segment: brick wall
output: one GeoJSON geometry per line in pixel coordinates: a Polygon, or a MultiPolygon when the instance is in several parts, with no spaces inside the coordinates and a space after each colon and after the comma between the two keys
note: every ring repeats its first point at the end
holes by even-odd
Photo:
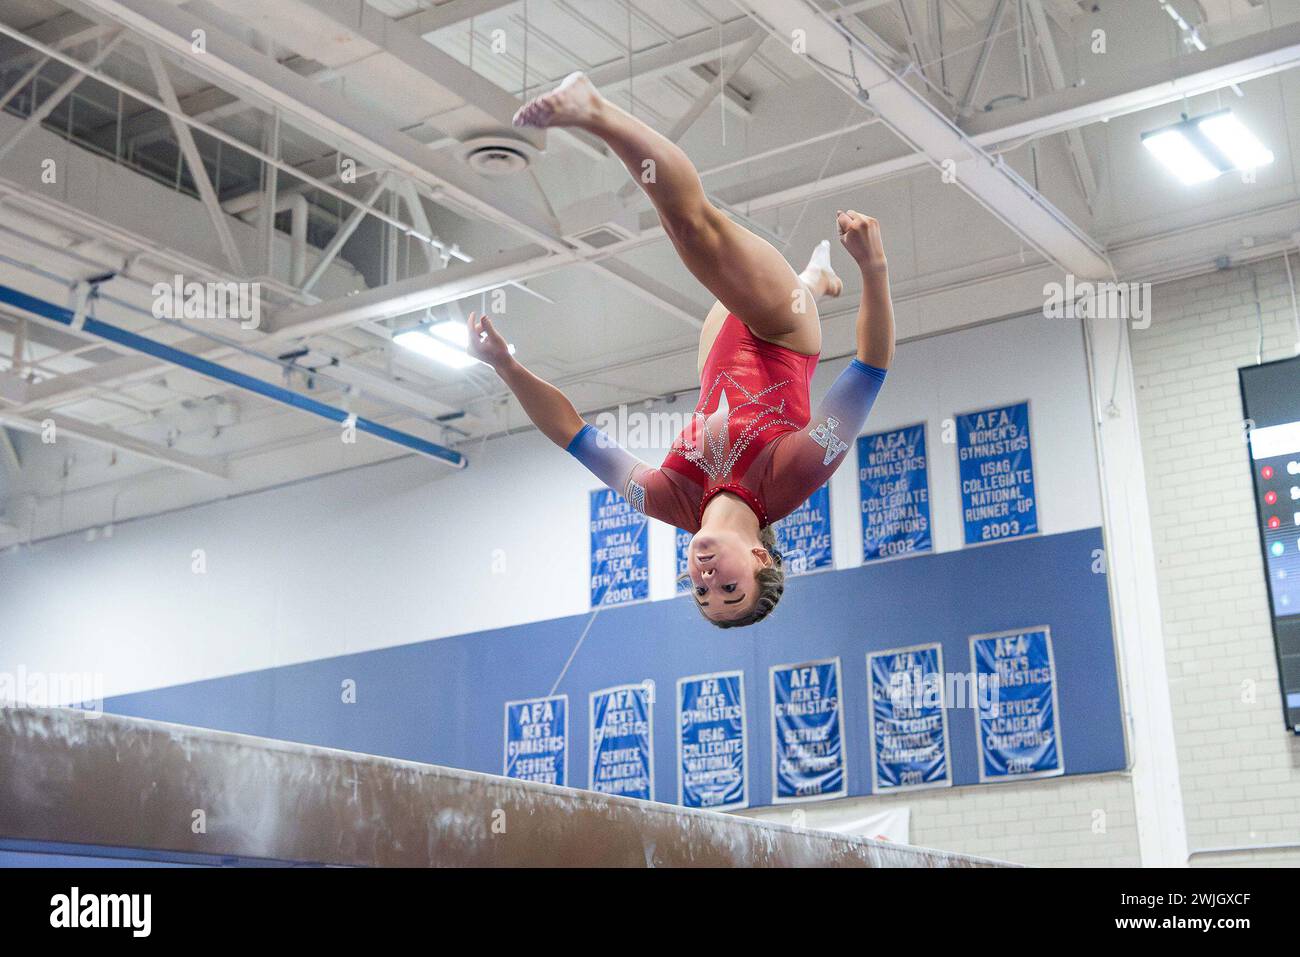
{"type": "Polygon", "coordinates": [[[746,813],[762,819],[794,823],[793,811],[802,810],[806,827],[831,827],[900,805],[910,808],[910,842],[916,845],[995,858],[1028,865],[1134,867],[1140,864],[1131,784],[1127,774],[1110,774],[918,791],[896,795],[765,808],[746,813]]]}
{"type": "MultiPolygon", "coordinates": [[[[1238,368],[1255,362],[1259,337],[1252,273],[1257,277],[1264,324],[1264,361],[1295,355],[1297,337],[1285,267],[1280,258],[1155,288],[1153,325],[1131,337],[1183,795],[1190,850],[1300,842],[1300,739],[1288,732],[1283,723],[1264,572],[1259,547],[1237,375],[1238,368]]],[[[1300,864],[1300,849],[1273,849],[1193,855],[1192,864],[1300,864]]],[[[1105,367],[1097,371],[1102,384],[1109,380],[1105,367]]]]}

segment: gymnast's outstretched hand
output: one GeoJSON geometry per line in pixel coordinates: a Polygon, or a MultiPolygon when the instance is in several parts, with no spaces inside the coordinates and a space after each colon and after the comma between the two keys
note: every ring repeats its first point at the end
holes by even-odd
{"type": "Polygon", "coordinates": [[[497,331],[488,317],[471,312],[467,320],[469,335],[468,350],[472,356],[499,371],[511,358],[509,346],[503,336],[497,331]]]}
{"type": "Polygon", "coordinates": [[[895,346],[895,328],[887,265],[879,222],[873,218],[851,210],[838,212],[837,223],[841,243],[858,264],[862,277],[862,296],[856,325],[857,353],[858,360],[877,369],[887,369],[893,361],[895,346]]]}
{"type": "Polygon", "coordinates": [[[469,335],[468,351],[473,357],[491,366],[515,395],[525,412],[542,433],[562,448],[566,448],[586,424],[572,404],[559,389],[529,371],[513,356],[509,345],[487,316],[471,313],[467,320],[469,335]]]}
{"type": "Polygon", "coordinates": [[[879,222],[873,218],[850,210],[837,212],[837,224],[841,243],[854,259],[864,273],[887,271],[887,265],[879,222]]]}

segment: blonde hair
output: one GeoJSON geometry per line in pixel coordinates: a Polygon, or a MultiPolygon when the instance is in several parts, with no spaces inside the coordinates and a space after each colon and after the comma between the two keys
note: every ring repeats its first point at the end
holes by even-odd
{"type": "MultiPolygon", "coordinates": [[[[782,554],[776,549],[776,538],[771,526],[766,526],[759,531],[759,541],[772,557],[773,564],[759,569],[755,577],[758,588],[758,596],[750,612],[744,617],[728,620],[710,618],[699,604],[694,602],[706,619],[719,628],[743,627],[755,624],[765,619],[778,604],[783,594],[785,579],[782,554]]],[[[684,580],[690,576],[683,574],[678,580],[684,580]]]]}

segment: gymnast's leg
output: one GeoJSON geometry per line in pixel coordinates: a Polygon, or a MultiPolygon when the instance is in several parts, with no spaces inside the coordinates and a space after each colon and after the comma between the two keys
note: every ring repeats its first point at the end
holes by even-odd
{"type": "MultiPolygon", "coordinates": [[[[825,297],[837,297],[843,293],[843,283],[831,267],[829,254],[830,244],[828,240],[824,240],[815,247],[808,264],[798,277],[814,300],[825,297]]],[[[697,359],[697,375],[702,375],[709,354],[729,311],[721,302],[715,302],[707,315],[701,331],[697,359]]]]}
{"type": "Polygon", "coordinates": [[[653,203],[667,234],[687,268],[732,313],[742,320],[758,337],[809,355],[820,352],[821,334],[816,305],[805,284],[774,246],[732,221],[708,201],[698,175],[687,155],[675,144],[600,95],[585,74],[575,72],[554,90],[526,104],[515,116],[516,125],[542,127],[561,126],[582,128],[604,140],[622,161],[653,203]]]}

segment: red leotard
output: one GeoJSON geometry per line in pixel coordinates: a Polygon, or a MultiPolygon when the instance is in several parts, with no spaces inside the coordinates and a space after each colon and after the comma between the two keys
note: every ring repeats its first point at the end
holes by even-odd
{"type": "Polygon", "coordinates": [[[746,502],[764,527],[793,512],[832,475],[864,423],[885,376],[885,371],[854,360],[835,380],[810,421],[810,384],[819,359],[757,338],[735,315],[728,315],[707,357],[701,378],[701,395],[694,412],[659,469],[648,466],[589,424],[572,439],[567,449],[612,489],[624,495],[635,509],[688,531],[698,532],[707,501],[721,492],[730,492],[746,502]]]}

